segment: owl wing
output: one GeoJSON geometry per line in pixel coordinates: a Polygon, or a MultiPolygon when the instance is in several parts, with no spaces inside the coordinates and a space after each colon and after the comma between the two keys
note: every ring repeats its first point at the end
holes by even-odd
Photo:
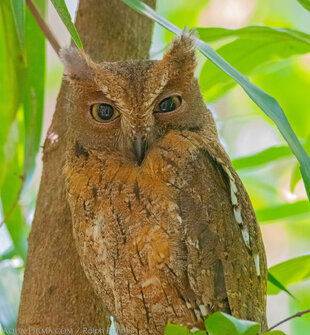
{"type": "MultiPolygon", "coordinates": [[[[194,306],[196,315],[200,312],[202,316],[206,316],[218,310],[226,312],[240,318],[260,322],[263,328],[267,327],[265,314],[267,269],[265,252],[259,226],[248,195],[241,181],[231,165],[229,158],[218,141],[209,141],[202,137],[191,132],[183,132],[182,135],[185,141],[191,142],[191,158],[187,164],[186,172],[183,177],[185,188],[181,190],[178,202],[180,214],[185,231],[184,241],[187,257],[185,274],[187,284],[179,287],[181,294],[185,296],[190,306],[194,306]]],[[[185,275],[179,269],[173,269],[182,277],[185,275]]]]}

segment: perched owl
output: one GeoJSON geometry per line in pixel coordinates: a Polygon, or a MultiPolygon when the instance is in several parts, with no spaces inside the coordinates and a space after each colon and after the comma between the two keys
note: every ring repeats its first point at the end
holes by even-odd
{"type": "Polygon", "coordinates": [[[185,325],[193,331],[204,328],[203,318],[217,311],[223,311],[237,317],[260,322],[266,329],[266,258],[260,230],[249,198],[227,155],[219,141],[214,120],[204,103],[194,72],[196,64],[193,37],[184,34],[179,38],[174,40],[162,60],[141,60],[95,63],[84,53],[72,48],[62,50],[62,58],[65,65],[65,78],[70,81],[72,95],[68,99],[68,144],[65,168],[68,200],[72,212],[73,232],[82,266],[97,295],[101,297],[115,321],[119,334],[163,334],[167,322],[185,325]]]}

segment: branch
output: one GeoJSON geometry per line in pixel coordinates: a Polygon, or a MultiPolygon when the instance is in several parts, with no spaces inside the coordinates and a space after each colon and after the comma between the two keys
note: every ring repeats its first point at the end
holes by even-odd
{"type": "Polygon", "coordinates": [[[41,15],[36,8],[33,3],[32,0],[26,0],[28,7],[39,26],[42,31],[49,42],[59,57],[60,46],[58,42],[54,36],[50,29],[46,23],[43,19],[41,15]]]}
{"type": "Polygon", "coordinates": [[[268,332],[272,330],[282,324],[294,318],[303,316],[305,314],[310,313],[310,309],[303,311],[301,311],[281,321],[270,328],[265,332],[268,332]]]}

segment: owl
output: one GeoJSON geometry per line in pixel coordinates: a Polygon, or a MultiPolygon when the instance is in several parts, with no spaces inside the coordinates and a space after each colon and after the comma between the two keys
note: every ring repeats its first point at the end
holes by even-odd
{"type": "Polygon", "coordinates": [[[90,283],[113,317],[119,334],[163,334],[167,322],[187,326],[193,332],[204,328],[204,318],[217,311],[222,311],[239,318],[256,321],[266,328],[266,258],[260,230],[248,195],[219,140],[214,119],[204,103],[197,80],[194,76],[196,63],[193,37],[186,33],[174,40],[161,60],[137,60],[96,63],[86,54],[73,48],[62,50],[62,57],[65,67],[65,78],[71,85],[66,117],[68,122],[65,173],[67,194],[73,221],[73,234],[82,266],[90,283]]]}

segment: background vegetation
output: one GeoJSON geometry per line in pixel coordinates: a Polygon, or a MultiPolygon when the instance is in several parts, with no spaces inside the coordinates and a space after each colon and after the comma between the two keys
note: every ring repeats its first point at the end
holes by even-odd
{"type": "MultiPolygon", "coordinates": [[[[271,325],[298,311],[310,308],[310,209],[305,188],[299,170],[299,164],[276,127],[233,80],[199,53],[199,64],[197,72],[205,99],[215,116],[222,141],[230,156],[249,193],[262,228],[270,269],[270,280],[268,290],[268,318],[271,325]]],[[[14,327],[16,320],[25,259],[27,252],[27,238],[33,216],[41,169],[40,150],[53,110],[62,75],[62,66],[54,52],[47,46],[44,37],[23,1],[0,0],[0,189],[2,220],[6,219],[0,230],[0,323],[3,330],[14,327]]],[[[200,38],[207,42],[231,64],[279,102],[296,134],[306,151],[310,152],[310,11],[310,2],[306,0],[172,0],[168,1],[158,0],[158,13],[179,27],[199,27],[200,38]]],[[[61,23],[54,8],[45,0],[36,0],[35,3],[41,14],[45,14],[50,26],[62,46],[69,45],[69,34],[61,23]]],[[[151,53],[152,58],[159,58],[173,34],[156,25],[151,53]]],[[[278,328],[291,335],[309,334],[310,316],[306,315],[278,328]]],[[[66,1],[73,18],[77,1],[66,1]]]]}

